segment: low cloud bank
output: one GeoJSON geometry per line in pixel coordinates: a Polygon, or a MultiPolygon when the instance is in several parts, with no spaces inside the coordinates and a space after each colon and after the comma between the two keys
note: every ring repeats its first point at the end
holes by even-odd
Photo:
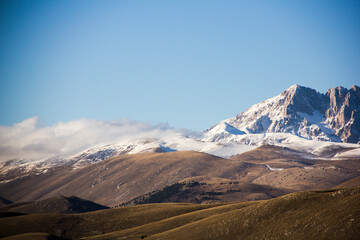
{"type": "Polygon", "coordinates": [[[182,130],[174,129],[165,124],[152,125],[147,123],[125,119],[118,121],[103,121],[84,119],[66,122],[60,122],[50,126],[41,123],[38,117],[33,117],[11,126],[0,126],[0,161],[3,161],[16,159],[39,160],[59,155],[74,154],[92,147],[121,142],[142,138],[156,138],[161,139],[181,134],[184,135],[196,135],[197,133],[187,130],[182,130]]]}

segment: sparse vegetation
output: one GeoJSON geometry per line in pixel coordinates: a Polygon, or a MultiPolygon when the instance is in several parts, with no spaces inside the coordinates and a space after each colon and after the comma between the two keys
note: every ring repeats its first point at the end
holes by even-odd
{"type": "Polygon", "coordinates": [[[138,226],[194,211],[213,207],[218,205],[175,204],[169,203],[161,204],[150,204],[130,207],[126,207],[111,209],[79,214],[31,214],[22,216],[12,217],[0,218],[0,238],[23,233],[38,232],[48,233],[66,239],[97,235],[134,227],[138,226]]]}
{"type": "Polygon", "coordinates": [[[201,153],[191,152],[156,153],[117,157],[103,161],[82,169],[70,172],[67,168],[64,176],[60,176],[61,172],[54,172],[48,175],[30,176],[27,180],[21,179],[0,186],[0,191],[5,192],[4,196],[12,200],[22,198],[22,194],[29,198],[39,198],[56,191],[67,192],[78,191],[113,206],[125,201],[122,207],[88,213],[74,214],[58,214],[73,211],[72,213],[90,210],[82,204],[68,205],[58,202],[54,205],[23,203],[15,203],[5,206],[0,216],[0,237],[11,237],[10,239],[58,238],[67,239],[176,239],[318,239],[355,239],[360,228],[359,187],[345,190],[336,190],[289,193],[299,190],[332,188],[336,186],[346,187],[358,185],[360,164],[358,160],[334,161],[310,160],[293,157],[297,154],[287,149],[270,146],[265,146],[227,160],[201,153]],[[265,165],[284,170],[274,172],[265,165]],[[49,185],[39,186],[43,181],[50,181],[49,185]],[[59,212],[48,213],[50,209],[55,209],[59,212]],[[41,212],[36,209],[43,206],[41,212]],[[139,169],[145,169],[139,173],[139,169]]]}
{"type": "Polygon", "coordinates": [[[159,204],[150,204],[112,209],[80,214],[34,214],[0,218],[0,237],[11,237],[7,239],[36,239],[31,237],[38,236],[40,240],[46,237],[60,237],[64,239],[131,239],[214,239],[218,240],[225,239],[359,239],[360,219],[360,186],[347,189],[336,189],[294,193],[273,199],[253,202],[231,203],[212,204],[208,205],[163,203],[159,204]]]}

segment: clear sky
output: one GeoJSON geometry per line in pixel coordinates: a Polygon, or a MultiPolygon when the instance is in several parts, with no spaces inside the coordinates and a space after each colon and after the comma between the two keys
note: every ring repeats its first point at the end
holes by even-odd
{"type": "Polygon", "coordinates": [[[349,0],[255,1],[156,1],[126,1],[34,0],[28,1],[0,0],[0,125],[10,125],[36,115],[49,125],[61,121],[68,121],[82,118],[102,120],[118,120],[124,118],[153,123],[168,123],[173,127],[203,130],[224,119],[234,116],[256,103],[279,94],[294,83],[310,87],[324,93],[329,88],[341,85],[348,88],[352,85],[360,83],[360,1],[349,0]]]}

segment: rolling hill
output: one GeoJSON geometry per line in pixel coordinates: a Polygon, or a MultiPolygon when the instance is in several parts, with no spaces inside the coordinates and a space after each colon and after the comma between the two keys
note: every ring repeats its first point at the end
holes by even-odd
{"type": "Polygon", "coordinates": [[[182,152],[154,153],[147,153],[124,155],[104,160],[79,169],[74,169],[70,166],[58,167],[44,174],[36,175],[30,175],[0,185],[0,194],[4,197],[16,202],[32,201],[51,197],[61,194],[65,196],[75,195],[108,206],[114,206],[128,202],[136,198],[147,198],[145,195],[193,178],[194,180],[199,179],[202,185],[197,187],[181,188],[187,192],[193,192],[185,197],[170,199],[162,201],[201,202],[206,200],[223,201],[237,201],[261,199],[266,199],[288,193],[292,191],[331,188],[360,175],[360,161],[354,159],[331,161],[309,157],[310,155],[282,147],[264,145],[256,149],[236,156],[231,159],[225,159],[204,153],[186,151],[182,152]],[[239,182],[230,186],[229,182],[239,182]],[[212,192],[212,196],[203,193],[212,192]]]}
{"type": "Polygon", "coordinates": [[[78,214],[37,214],[0,218],[0,237],[7,237],[14,236],[10,239],[21,239],[19,234],[38,235],[56,236],[68,239],[145,239],[358,239],[360,226],[360,187],[352,187],[354,188],[299,192],[289,194],[270,200],[215,204],[186,204],[172,203],[150,204],[118,208],[78,214]]]}

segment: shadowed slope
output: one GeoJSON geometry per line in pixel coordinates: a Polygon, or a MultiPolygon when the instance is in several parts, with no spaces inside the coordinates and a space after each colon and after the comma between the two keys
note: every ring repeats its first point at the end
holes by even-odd
{"type": "Polygon", "coordinates": [[[38,232],[49,233],[56,236],[64,238],[75,238],[96,235],[131,228],[190,212],[214,207],[220,205],[201,205],[179,204],[153,204],[122,208],[102,210],[93,212],[78,214],[32,214],[23,216],[3,218],[0,219],[0,238],[13,235],[24,233],[38,232]]]}
{"type": "Polygon", "coordinates": [[[26,233],[24,234],[20,234],[4,238],[1,239],[4,240],[60,240],[63,238],[57,237],[55,236],[50,234],[44,233],[26,233]]]}
{"type": "Polygon", "coordinates": [[[13,202],[5,198],[1,197],[0,198],[0,207],[6,206],[7,205],[13,203],[13,202]]]}
{"type": "Polygon", "coordinates": [[[86,200],[74,196],[68,197],[59,195],[51,198],[25,203],[18,203],[7,205],[6,207],[0,208],[0,211],[16,212],[23,213],[81,213],[100,210],[108,209],[108,207],[86,200]]]}

